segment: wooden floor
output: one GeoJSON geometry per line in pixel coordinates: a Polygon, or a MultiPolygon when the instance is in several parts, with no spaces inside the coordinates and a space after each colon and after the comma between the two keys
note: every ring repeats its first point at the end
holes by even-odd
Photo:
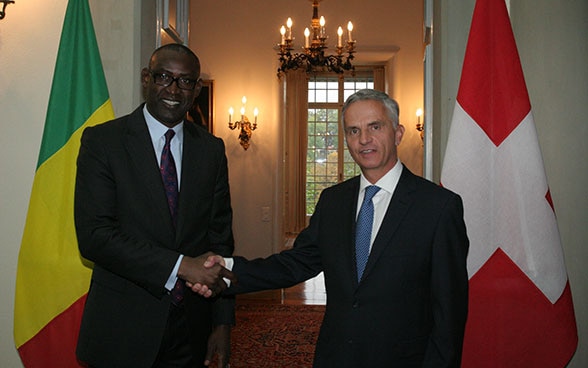
{"type": "Polygon", "coordinates": [[[278,290],[265,291],[261,292],[245,294],[237,296],[237,303],[258,303],[275,304],[298,305],[326,305],[326,293],[323,274],[321,273],[316,277],[305,282],[290,288],[278,290]]]}

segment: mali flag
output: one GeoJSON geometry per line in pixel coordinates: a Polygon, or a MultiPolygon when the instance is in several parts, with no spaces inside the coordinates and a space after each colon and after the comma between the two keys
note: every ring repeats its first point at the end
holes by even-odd
{"type": "Polygon", "coordinates": [[[66,13],[57,58],[42,140],[18,262],[14,318],[14,340],[22,361],[26,367],[78,367],[75,352],[80,322],[91,275],[91,264],[80,256],[74,227],[73,208],[76,160],[80,144],[81,133],[85,127],[97,124],[114,118],[95,35],[88,0],[69,0],[66,13]]]}

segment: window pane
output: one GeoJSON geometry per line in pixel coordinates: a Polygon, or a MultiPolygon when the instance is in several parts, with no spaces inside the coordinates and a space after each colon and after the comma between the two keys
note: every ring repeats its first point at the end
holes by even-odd
{"type": "Polygon", "coordinates": [[[314,87],[318,90],[323,90],[327,89],[327,81],[325,80],[315,80],[316,82],[316,86],[314,87]]]}
{"type": "Polygon", "coordinates": [[[359,90],[368,88],[372,89],[374,87],[373,78],[371,77],[359,77],[357,78],[350,78],[345,80],[344,87],[344,98],[345,100],[352,94],[359,90]]]}
{"type": "Polygon", "coordinates": [[[329,77],[323,77],[315,76],[311,77],[308,83],[308,103],[324,103],[329,102],[334,103],[338,102],[338,96],[339,84],[337,78],[329,77]]]}
{"type": "Polygon", "coordinates": [[[308,93],[308,103],[311,103],[316,102],[316,92],[314,88],[312,89],[310,89],[310,85],[309,84],[308,93]]]}
{"type": "Polygon", "coordinates": [[[338,109],[329,109],[318,108],[314,109],[308,109],[308,141],[306,169],[307,178],[306,193],[306,205],[308,214],[312,214],[321,191],[325,188],[337,183],[338,175],[337,165],[338,161],[338,154],[337,150],[338,142],[338,109]]]}
{"type": "Polygon", "coordinates": [[[333,90],[331,89],[326,92],[328,92],[327,97],[327,101],[325,102],[333,103],[337,103],[338,101],[338,90],[333,90]]]}
{"type": "Polygon", "coordinates": [[[350,154],[346,146],[344,150],[343,167],[343,180],[346,180],[360,174],[360,170],[358,165],[355,163],[350,154]]]}
{"type": "Polygon", "coordinates": [[[317,89],[315,93],[316,93],[315,102],[319,103],[321,102],[325,102],[326,100],[327,93],[326,90],[322,89],[317,89]]]}

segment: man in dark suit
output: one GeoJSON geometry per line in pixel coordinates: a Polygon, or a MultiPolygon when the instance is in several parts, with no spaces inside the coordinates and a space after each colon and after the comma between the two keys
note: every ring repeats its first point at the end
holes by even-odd
{"type": "MultiPolygon", "coordinates": [[[[225,260],[240,282],[226,290],[232,293],[239,293],[288,287],[309,279],[324,270],[327,298],[326,310],[316,346],[314,366],[343,368],[378,367],[459,367],[468,304],[468,281],[466,259],[469,243],[463,218],[462,201],[458,195],[413,174],[399,162],[396,149],[405,130],[398,120],[398,104],[384,93],[371,90],[362,90],[349,97],[343,108],[343,125],[349,152],[361,169],[362,174],[323,191],[307,228],[298,235],[293,248],[267,258],[248,261],[241,257],[225,260]],[[365,227],[364,198],[368,192],[374,197],[366,200],[366,210],[373,206],[371,219],[365,227]],[[369,251],[360,249],[365,242],[369,251]]],[[[222,257],[211,257],[206,264],[223,263],[222,257]]],[[[208,288],[194,284],[193,291],[202,292],[208,288]]]]}
{"type": "Polygon", "coordinates": [[[85,307],[77,349],[77,358],[90,366],[110,368],[121,367],[198,367],[218,352],[221,368],[228,364],[230,327],[234,322],[234,300],[219,298],[207,299],[182,287],[186,281],[210,283],[211,291],[218,292],[226,287],[222,277],[233,277],[221,267],[210,269],[202,267],[208,251],[230,257],[234,248],[227,164],[223,142],[195,124],[185,122],[186,113],[200,91],[200,63],[196,55],[184,45],[170,44],[156,50],[141,74],[146,102],[129,115],[84,130],[78,159],[75,198],[75,223],[81,255],[94,263],[92,279],[85,307]]]}

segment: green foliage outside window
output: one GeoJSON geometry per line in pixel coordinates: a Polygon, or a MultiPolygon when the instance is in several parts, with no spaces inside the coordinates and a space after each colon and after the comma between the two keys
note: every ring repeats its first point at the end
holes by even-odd
{"type": "Polygon", "coordinates": [[[316,77],[309,82],[308,89],[309,96],[308,111],[306,169],[306,215],[311,215],[314,211],[316,204],[323,189],[360,174],[360,170],[351,157],[346,147],[339,117],[340,111],[344,98],[362,88],[373,88],[373,77],[349,78],[344,81],[331,77],[316,77]]]}

